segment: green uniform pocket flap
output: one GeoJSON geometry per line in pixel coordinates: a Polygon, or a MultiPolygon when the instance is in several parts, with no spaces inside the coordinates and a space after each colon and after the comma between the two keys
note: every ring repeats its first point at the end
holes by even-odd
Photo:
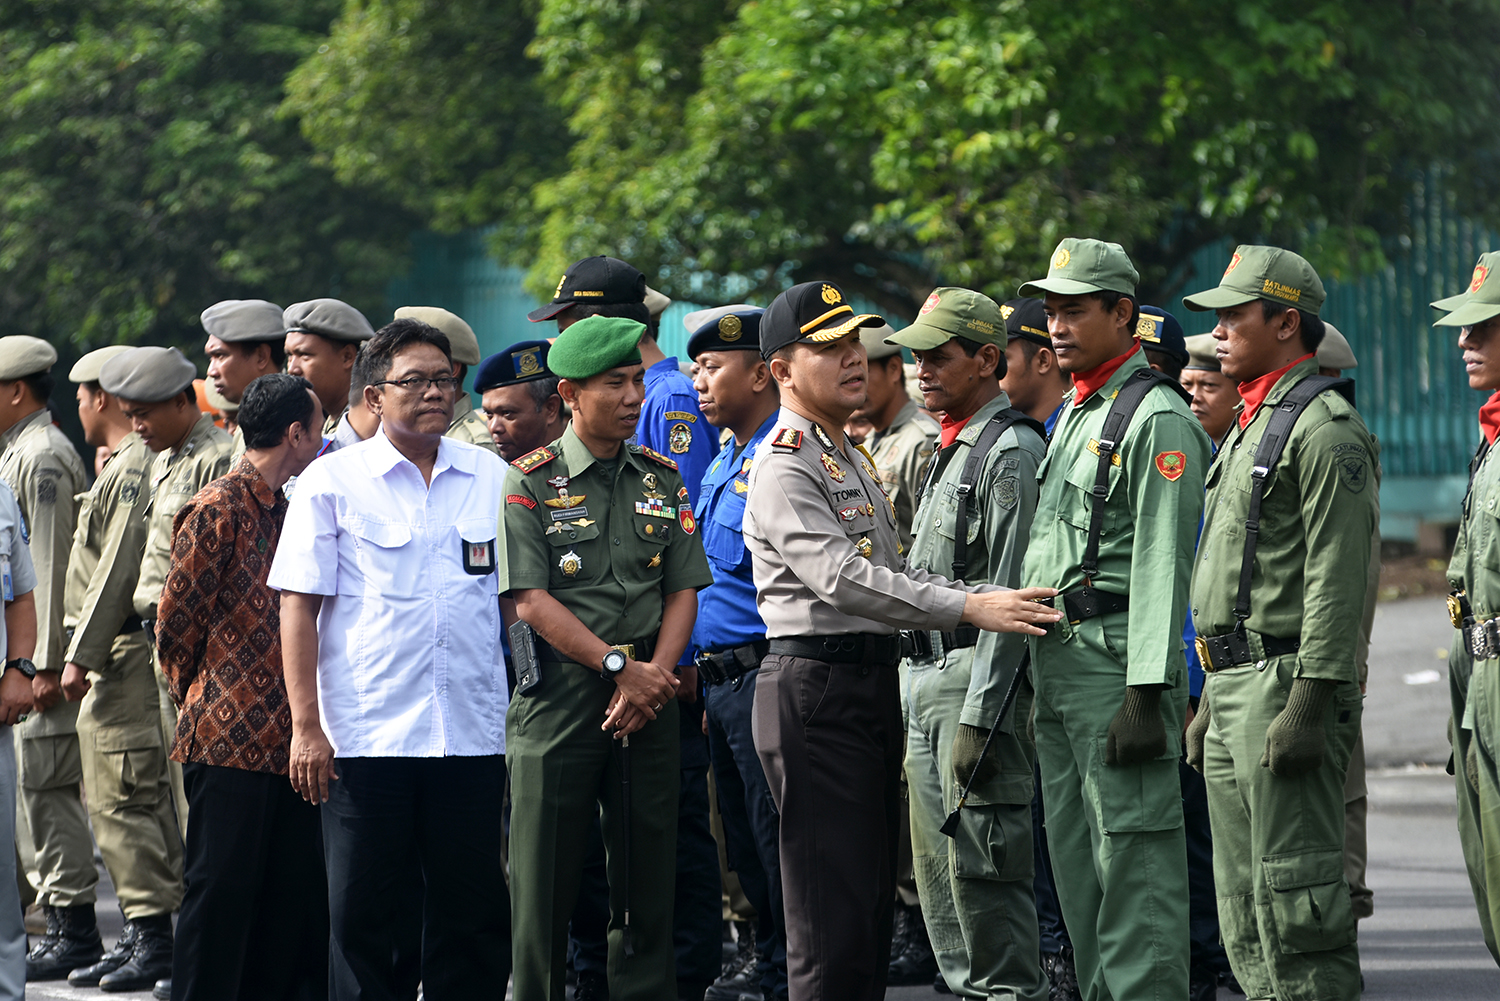
{"type": "Polygon", "coordinates": [[[1343,850],[1337,848],[1266,857],[1262,861],[1262,871],[1270,893],[1271,910],[1281,951],[1285,953],[1311,953],[1341,948],[1355,942],[1356,928],[1348,888],[1343,876],[1343,850]]]}

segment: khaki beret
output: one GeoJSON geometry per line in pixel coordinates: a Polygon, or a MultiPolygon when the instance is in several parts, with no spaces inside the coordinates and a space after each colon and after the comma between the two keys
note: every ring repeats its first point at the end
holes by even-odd
{"type": "Polygon", "coordinates": [[[197,375],[196,367],[177,348],[161,347],[135,347],[119,354],[105,362],[100,371],[99,383],[105,391],[130,401],[149,403],[165,401],[190,388],[197,375]]]}
{"type": "Polygon", "coordinates": [[[291,305],[283,313],[284,333],[305,332],[319,335],[333,341],[352,342],[364,341],[374,336],[374,330],[366,318],[355,308],[339,300],[330,298],[321,298],[291,305]]]}
{"type": "Polygon", "coordinates": [[[414,319],[438,329],[448,337],[452,361],[465,366],[473,366],[480,364],[481,356],[477,338],[470,325],[459,316],[443,308],[426,306],[402,306],[395,311],[394,319],[414,319]]]}
{"type": "Polygon", "coordinates": [[[26,335],[0,336],[0,381],[16,380],[48,371],[57,359],[57,352],[50,344],[41,339],[26,335]]]}
{"type": "Polygon", "coordinates": [[[241,404],[229,400],[216,390],[212,382],[204,382],[204,397],[210,407],[222,414],[236,414],[241,404]]]}
{"type": "Polygon", "coordinates": [[[69,371],[69,379],[72,383],[81,384],[99,381],[102,367],[106,362],[118,355],[131,350],[130,346],[116,344],[94,350],[82,356],[69,371]]]}
{"type": "Polygon", "coordinates": [[[1357,360],[1345,336],[1330,323],[1325,321],[1325,335],[1316,352],[1316,361],[1319,367],[1344,370],[1357,368],[1357,360]]]}
{"type": "Polygon", "coordinates": [[[281,341],[287,332],[283,322],[282,307],[264,300],[223,300],[205,309],[200,316],[201,325],[208,334],[227,343],[281,341]]]}
{"type": "Polygon", "coordinates": [[[674,301],[669,297],[647,285],[645,289],[644,303],[647,307],[649,315],[653,318],[658,318],[674,301]]]}
{"type": "Polygon", "coordinates": [[[1216,354],[1217,341],[1211,332],[1185,337],[1185,343],[1189,359],[1184,368],[1217,372],[1221,371],[1221,365],[1216,354]]]}

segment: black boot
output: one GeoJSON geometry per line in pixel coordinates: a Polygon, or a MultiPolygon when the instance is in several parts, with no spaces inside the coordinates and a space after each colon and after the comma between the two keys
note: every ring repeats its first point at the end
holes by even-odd
{"type": "Polygon", "coordinates": [[[41,905],[40,909],[45,921],[45,933],[27,952],[28,972],[28,980],[34,979],[30,974],[30,967],[33,960],[39,960],[53,951],[61,938],[61,915],[60,910],[49,905],[41,905]]]}
{"type": "Polygon", "coordinates": [[[892,986],[905,986],[931,984],[938,970],[919,907],[907,907],[898,904],[906,913],[906,933],[903,951],[898,954],[893,951],[888,973],[888,983],[892,986]]]}
{"type": "Polygon", "coordinates": [[[133,951],[138,934],[136,923],[126,919],[120,937],[115,946],[101,956],[97,962],[73,970],[66,977],[71,985],[79,987],[96,987],[103,976],[118,969],[128,961],[133,951]]]}
{"type": "Polygon", "coordinates": [[[171,978],[157,981],[152,991],[152,997],[158,1001],[171,1001],[171,978]]]}
{"type": "Polygon", "coordinates": [[[137,919],[136,924],[138,931],[133,950],[127,962],[114,971],[101,977],[98,986],[103,992],[122,992],[151,990],[156,981],[172,977],[173,931],[170,913],[137,919]]]}
{"type": "Polygon", "coordinates": [[[72,971],[98,962],[104,954],[102,943],[96,924],[93,904],[83,904],[65,908],[45,907],[50,933],[27,957],[27,981],[60,980],[66,978],[72,971]],[[51,932],[55,921],[57,931],[55,935],[51,932]]]}
{"type": "Polygon", "coordinates": [[[1081,993],[1077,978],[1072,946],[1065,946],[1056,956],[1050,972],[1051,985],[1049,996],[1050,1001],[1081,1001],[1081,993]]]}

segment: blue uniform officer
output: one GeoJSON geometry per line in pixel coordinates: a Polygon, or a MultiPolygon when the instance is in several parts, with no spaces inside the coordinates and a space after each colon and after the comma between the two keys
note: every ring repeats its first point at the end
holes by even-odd
{"type": "Polygon", "coordinates": [[[700,365],[694,384],[702,415],[713,428],[728,429],[734,436],[713,459],[703,477],[695,511],[715,582],[702,592],[692,641],[700,650],[699,675],[706,687],[705,701],[710,750],[723,821],[728,862],[758,916],[754,954],[742,948],[743,961],[710,989],[710,1000],[764,992],[765,998],[787,998],[786,959],[779,858],[778,816],[752,737],[752,711],[758,666],[767,649],[766,628],[758,612],[751,562],[741,534],[749,478],[758,447],[773,428],[780,406],[777,386],[759,352],[760,308],[737,305],[689,314],[689,356],[700,365]]]}

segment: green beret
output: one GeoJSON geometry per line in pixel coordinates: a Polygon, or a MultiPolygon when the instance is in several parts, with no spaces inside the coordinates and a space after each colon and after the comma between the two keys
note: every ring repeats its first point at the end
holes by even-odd
{"type": "Polygon", "coordinates": [[[365,317],[353,307],[339,300],[330,298],[321,298],[291,305],[283,313],[284,333],[303,332],[316,334],[333,341],[357,342],[373,338],[375,331],[365,317]]]}
{"type": "Polygon", "coordinates": [[[165,401],[190,388],[197,375],[196,367],[177,348],[159,347],[134,347],[111,358],[101,367],[99,381],[102,388],[113,395],[135,402],[150,403],[165,401]]]}
{"type": "Polygon", "coordinates": [[[1358,367],[1358,362],[1346,337],[1331,323],[1324,321],[1325,335],[1315,352],[1315,359],[1320,368],[1330,368],[1342,370],[1350,370],[1358,367]]]}
{"type": "Polygon", "coordinates": [[[72,383],[81,384],[99,381],[102,367],[106,362],[118,355],[131,350],[130,346],[116,344],[97,349],[82,356],[69,371],[69,379],[72,383]]]}
{"type": "Polygon", "coordinates": [[[453,362],[467,366],[479,365],[481,356],[477,338],[470,325],[459,316],[443,308],[426,306],[402,306],[395,311],[394,320],[414,319],[437,329],[447,336],[450,344],[450,353],[453,362]]]}
{"type": "Polygon", "coordinates": [[[646,329],[644,324],[629,319],[616,317],[590,316],[571,325],[558,336],[547,356],[548,366],[554,375],[573,380],[583,379],[617,367],[639,364],[641,360],[638,344],[646,329]]]}
{"type": "Polygon", "coordinates": [[[224,300],[205,309],[200,316],[201,325],[209,335],[227,343],[266,342],[278,342],[284,339],[286,330],[283,324],[283,310],[279,305],[263,300],[224,300]]]}
{"type": "Polygon", "coordinates": [[[57,351],[43,339],[25,335],[0,336],[0,381],[17,380],[48,371],[57,359],[57,351]]]}

